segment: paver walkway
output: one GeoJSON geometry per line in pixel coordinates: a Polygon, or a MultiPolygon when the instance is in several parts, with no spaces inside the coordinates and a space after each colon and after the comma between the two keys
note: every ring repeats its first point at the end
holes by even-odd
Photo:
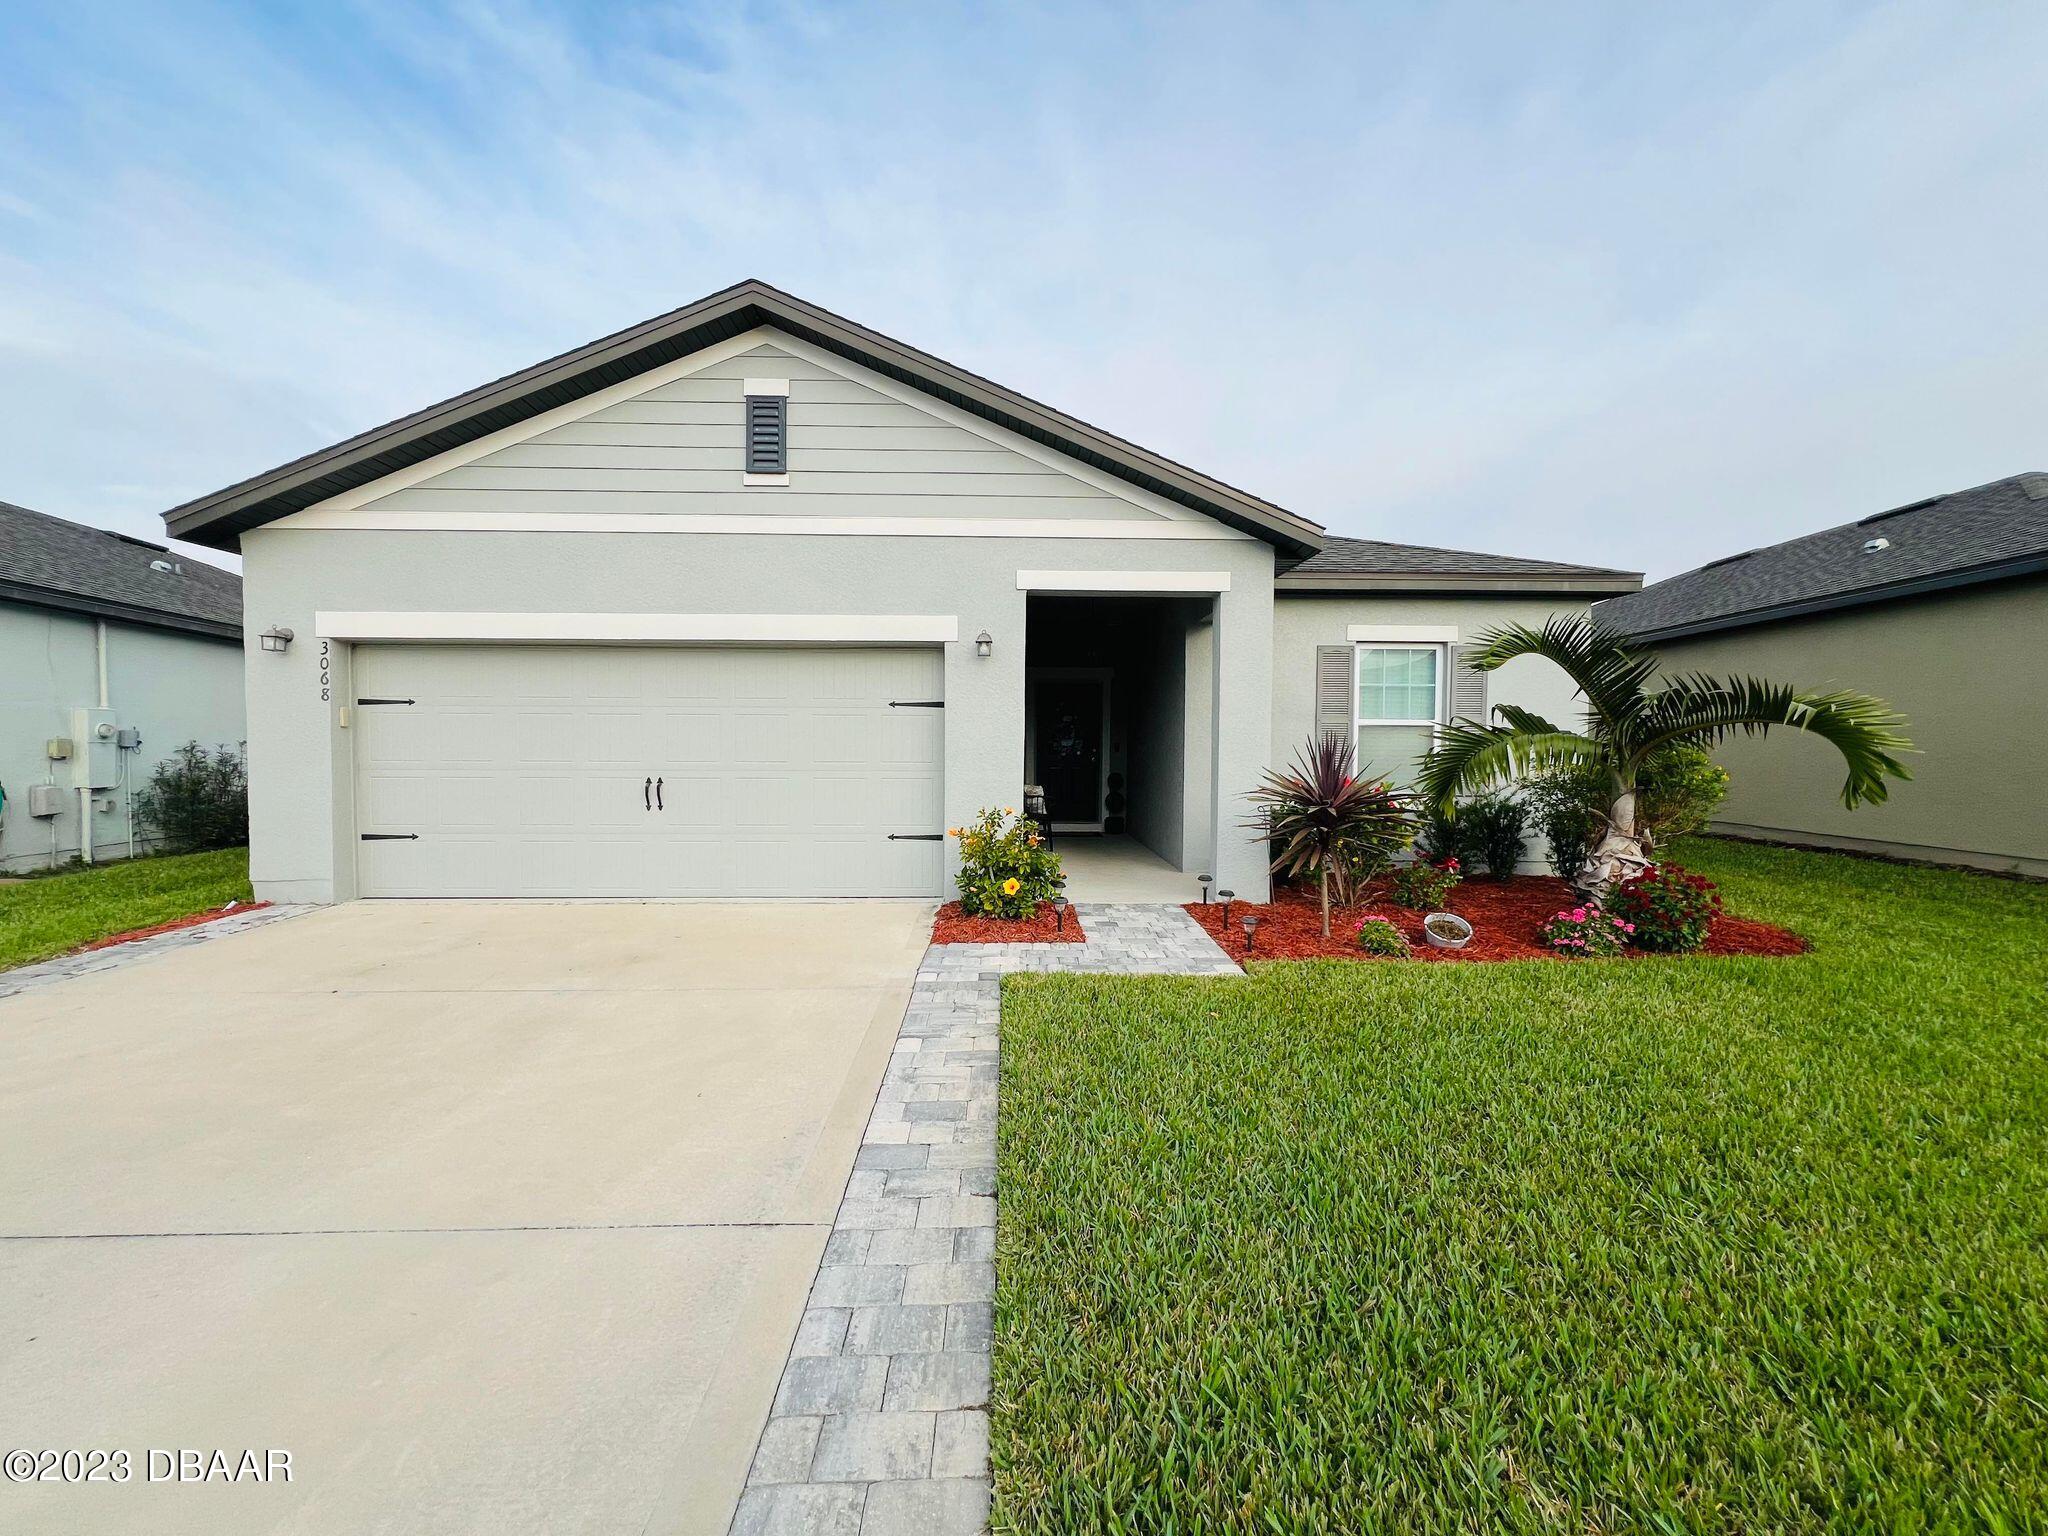
{"type": "Polygon", "coordinates": [[[95,950],[82,951],[0,972],[0,997],[6,997],[77,977],[106,971],[317,910],[314,906],[285,904],[256,907],[202,923],[95,950]]]}
{"type": "Polygon", "coordinates": [[[1084,904],[1077,908],[1089,940],[1084,944],[934,946],[927,950],[732,1526],[732,1536],[968,1536],[985,1529],[990,1503],[987,1408],[994,1285],[995,1141],[1001,977],[1014,971],[1237,976],[1241,969],[1178,907],[1084,904]]]}

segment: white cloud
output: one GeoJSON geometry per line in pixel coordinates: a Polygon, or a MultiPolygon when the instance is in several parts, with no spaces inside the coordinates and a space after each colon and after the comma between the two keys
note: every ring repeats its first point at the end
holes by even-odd
{"type": "Polygon", "coordinates": [[[60,10],[0,23],[38,88],[0,104],[0,496],[144,533],[159,509],[751,274],[770,280],[1352,533],[1671,569],[1920,495],[2046,464],[2036,408],[2048,227],[2037,201],[2048,104],[2014,62],[2048,43],[2043,13],[1939,6],[1619,13],[1460,6],[1401,17],[1347,7],[1037,8],[610,6],[586,13],[477,2],[439,10],[386,2],[311,19],[138,9],[121,24],[60,10]]]}

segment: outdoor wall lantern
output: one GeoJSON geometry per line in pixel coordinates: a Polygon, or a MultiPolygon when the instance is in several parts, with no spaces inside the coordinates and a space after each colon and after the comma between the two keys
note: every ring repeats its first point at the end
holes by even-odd
{"type": "Polygon", "coordinates": [[[1248,955],[1252,952],[1254,945],[1254,938],[1259,919],[1255,913],[1247,913],[1242,920],[1242,926],[1244,934],[1244,951],[1248,955]]]}
{"type": "Polygon", "coordinates": [[[976,636],[975,647],[977,656],[981,658],[988,658],[992,655],[993,641],[988,631],[983,630],[976,636]]]}
{"type": "Polygon", "coordinates": [[[261,648],[266,652],[281,654],[285,652],[295,637],[292,629],[279,626],[264,631],[260,637],[261,648]]]}

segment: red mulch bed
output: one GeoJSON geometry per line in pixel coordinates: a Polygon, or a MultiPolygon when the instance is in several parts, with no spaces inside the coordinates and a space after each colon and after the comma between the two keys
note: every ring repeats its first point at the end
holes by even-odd
{"type": "MultiPolygon", "coordinates": [[[[1244,936],[1239,921],[1249,910],[1260,917],[1251,959],[1377,959],[1357,949],[1354,936],[1360,920],[1367,915],[1389,917],[1411,942],[1413,958],[1434,961],[1493,961],[1565,958],[1537,945],[1539,926],[1559,910],[1575,904],[1561,879],[1520,875],[1506,882],[1481,877],[1462,882],[1452,893],[1446,908],[1471,923],[1475,935],[1462,951],[1429,946],[1422,932],[1423,913],[1402,908],[1386,898],[1332,910],[1331,938],[1321,937],[1319,902],[1314,890],[1281,889],[1270,905],[1233,904],[1227,932],[1221,903],[1187,905],[1186,909],[1235,959],[1244,957],[1244,936]]],[[[1715,920],[1703,953],[1711,955],[1797,955],[1810,948],[1801,936],[1766,923],[1724,914],[1715,920]]]]}
{"type": "Polygon", "coordinates": [[[931,942],[935,944],[1085,942],[1077,912],[1069,907],[1062,930],[1054,910],[1050,905],[1041,906],[1033,917],[1025,919],[1005,919],[970,916],[964,913],[960,903],[956,901],[941,906],[934,922],[931,942]]]}
{"type": "Polygon", "coordinates": [[[270,902],[251,902],[224,908],[204,911],[155,925],[113,935],[82,945],[75,953],[89,952],[199,925],[225,917],[268,907],[270,902]]]}

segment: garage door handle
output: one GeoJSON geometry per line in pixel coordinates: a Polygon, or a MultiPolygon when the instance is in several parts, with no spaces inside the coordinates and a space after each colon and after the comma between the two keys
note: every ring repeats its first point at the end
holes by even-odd
{"type": "Polygon", "coordinates": [[[652,810],[652,780],[651,776],[643,782],[643,807],[648,810],[652,810]]]}
{"type": "Polygon", "coordinates": [[[663,780],[658,776],[654,783],[655,805],[656,810],[666,810],[662,797],[663,780]]]}
{"type": "Polygon", "coordinates": [[[398,840],[418,840],[420,834],[394,834],[368,833],[360,835],[360,840],[367,841],[398,840]]]}
{"type": "Polygon", "coordinates": [[[386,698],[376,697],[357,699],[356,703],[358,707],[385,705],[398,705],[413,706],[416,701],[410,698],[386,698]]]}
{"type": "Polygon", "coordinates": [[[899,834],[893,833],[887,835],[888,840],[943,841],[943,834],[937,833],[915,834],[899,834]]]}
{"type": "Polygon", "coordinates": [[[940,709],[944,707],[944,700],[890,700],[888,707],[895,708],[925,708],[940,709]]]}

